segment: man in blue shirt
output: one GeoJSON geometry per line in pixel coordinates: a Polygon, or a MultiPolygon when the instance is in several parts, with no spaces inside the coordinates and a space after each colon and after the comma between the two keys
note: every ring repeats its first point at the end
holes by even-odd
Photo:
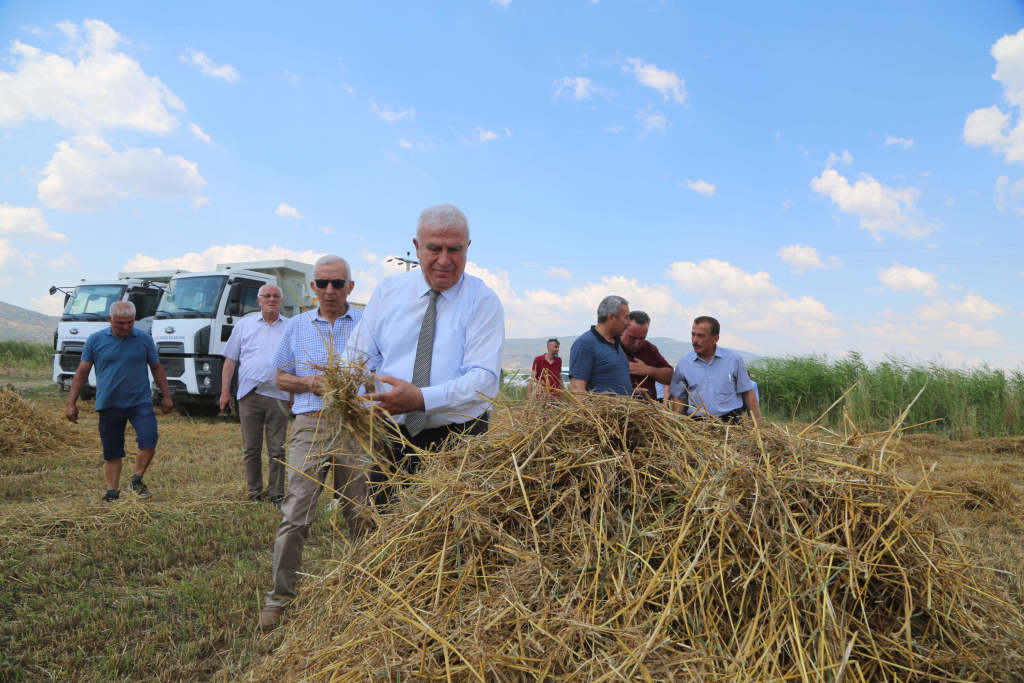
{"type": "Polygon", "coordinates": [[[628,396],[632,394],[629,360],[620,343],[620,337],[629,323],[629,313],[628,302],[621,297],[612,295],[604,298],[598,306],[598,324],[591,327],[590,331],[578,337],[571,347],[569,376],[571,391],[576,394],[597,393],[608,393],[628,396]]]}
{"type": "Polygon", "coordinates": [[[691,340],[694,351],[683,357],[676,366],[669,388],[670,404],[675,411],[699,419],[717,418],[728,423],[737,423],[742,420],[744,413],[749,412],[758,423],[761,417],[755,389],[743,360],[736,352],[718,346],[720,324],[716,319],[708,316],[700,316],[694,320],[691,335],[691,340]]]}
{"type": "Polygon", "coordinates": [[[165,372],[159,362],[155,344],[150,334],[133,329],[136,311],[133,302],[121,301],[111,305],[109,313],[110,328],[91,334],[85,343],[81,361],[73,379],[66,409],[66,418],[77,424],[79,411],[76,404],[92,368],[96,367],[97,387],[95,407],[99,417],[99,427],[105,464],[106,493],[102,500],[109,503],[119,498],[119,484],[125,450],[124,446],[126,425],[129,421],[136,431],[138,448],[131,488],[141,499],[152,496],[142,479],[154,456],[158,437],[156,416],[153,408],[147,365],[162,394],[161,410],[165,415],[173,410],[173,403],[165,372]]]}

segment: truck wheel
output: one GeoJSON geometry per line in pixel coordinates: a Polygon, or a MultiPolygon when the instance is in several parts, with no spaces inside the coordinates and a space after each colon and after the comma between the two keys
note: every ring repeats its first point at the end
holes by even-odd
{"type": "Polygon", "coordinates": [[[216,417],[220,411],[219,406],[215,404],[174,402],[176,410],[180,416],[192,418],[203,417],[216,417]]]}

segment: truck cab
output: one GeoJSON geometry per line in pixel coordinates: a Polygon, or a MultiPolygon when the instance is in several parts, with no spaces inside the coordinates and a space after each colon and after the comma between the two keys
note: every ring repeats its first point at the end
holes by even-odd
{"type": "MultiPolygon", "coordinates": [[[[51,294],[60,291],[65,292],[65,306],[54,334],[54,346],[53,381],[64,391],[69,389],[74,375],[79,366],[85,342],[89,335],[109,327],[108,314],[111,305],[118,301],[130,301],[136,306],[136,328],[149,333],[165,285],[177,271],[163,271],[151,273],[119,273],[116,280],[96,281],[82,281],[74,286],[51,287],[51,294]]],[[[96,377],[93,369],[83,392],[83,397],[90,397],[95,394],[96,377]]]]}
{"type": "Polygon", "coordinates": [[[155,314],[152,330],[161,364],[165,370],[175,406],[180,414],[188,416],[216,416],[219,412],[224,347],[236,322],[241,318],[259,313],[258,291],[264,284],[274,284],[281,288],[283,295],[281,315],[289,318],[314,305],[313,293],[308,284],[313,278],[313,266],[288,260],[219,264],[214,271],[179,274],[172,278],[155,314]]]}

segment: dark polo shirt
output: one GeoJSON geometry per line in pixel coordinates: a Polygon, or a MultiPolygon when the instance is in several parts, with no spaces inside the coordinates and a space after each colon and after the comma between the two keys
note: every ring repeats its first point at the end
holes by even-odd
{"type": "MultiPolygon", "coordinates": [[[[660,353],[656,346],[645,340],[636,353],[632,354],[623,347],[624,352],[630,362],[638,360],[656,369],[673,367],[660,353]]],[[[648,398],[657,399],[657,382],[649,376],[635,375],[631,374],[630,378],[634,390],[641,388],[648,389],[648,398]]]]}
{"type": "Polygon", "coordinates": [[[632,384],[630,379],[628,359],[617,338],[613,343],[608,341],[592,326],[589,333],[584,333],[573,343],[570,353],[570,378],[587,381],[587,392],[598,393],[613,393],[627,396],[632,394],[632,384]]]}

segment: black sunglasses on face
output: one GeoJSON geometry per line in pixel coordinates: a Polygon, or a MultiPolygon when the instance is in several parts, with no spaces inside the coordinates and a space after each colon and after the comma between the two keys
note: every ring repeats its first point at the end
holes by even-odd
{"type": "Polygon", "coordinates": [[[322,289],[326,289],[329,283],[332,285],[335,290],[341,290],[346,284],[348,280],[342,279],[315,279],[314,282],[317,288],[322,289]]]}

